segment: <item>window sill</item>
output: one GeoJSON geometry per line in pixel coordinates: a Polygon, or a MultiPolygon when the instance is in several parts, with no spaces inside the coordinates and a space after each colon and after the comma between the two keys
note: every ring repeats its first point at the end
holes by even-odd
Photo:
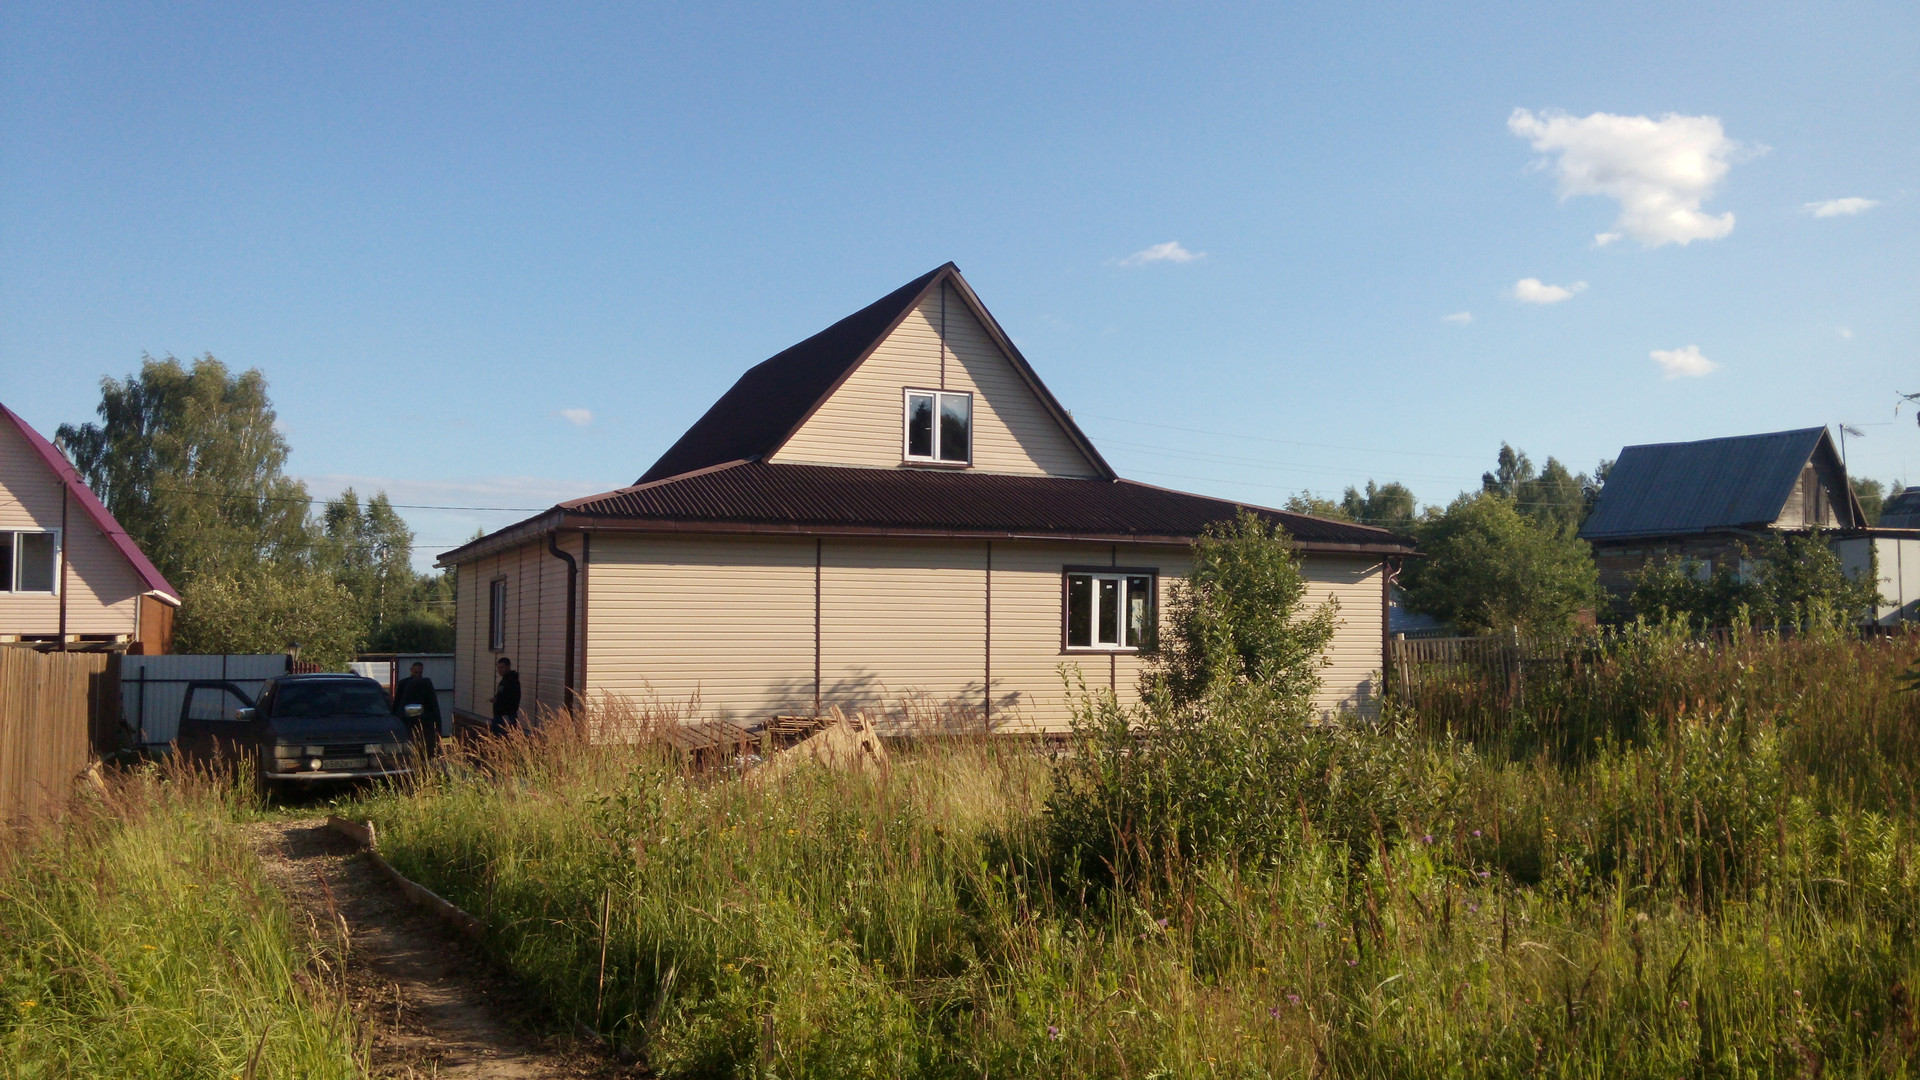
{"type": "Polygon", "coordinates": [[[973,467],[971,462],[954,462],[912,459],[903,459],[901,467],[940,470],[964,470],[973,467]]]}
{"type": "Polygon", "coordinates": [[[1060,655],[1139,655],[1147,651],[1139,647],[1077,647],[1069,646],[1061,650],[1060,655]]]}

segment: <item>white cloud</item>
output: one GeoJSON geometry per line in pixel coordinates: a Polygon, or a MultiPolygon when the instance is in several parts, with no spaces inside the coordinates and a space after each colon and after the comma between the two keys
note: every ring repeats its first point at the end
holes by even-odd
{"type": "Polygon", "coordinates": [[[1719,365],[1705,357],[1696,345],[1689,345],[1682,348],[1671,350],[1653,350],[1650,356],[1661,368],[1664,378],[1670,380],[1685,377],[1702,377],[1717,369],[1719,365]]]}
{"type": "Polygon", "coordinates": [[[1623,234],[1619,232],[1611,231],[1596,234],[1594,238],[1594,247],[1599,248],[1607,247],[1621,239],[1623,234]]]}
{"type": "Polygon", "coordinates": [[[1456,313],[1448,314],[1441,317],[1441,321],[1452,324],[1461,325],[1469,324],[1474,320],[1471,311],[1462,311],[1456,313]]]}
{"type": "Polygon", "coordinates": [[[1158,262],[1187,263],[1203,258],[1205,253],[1190,252],[1175,240],[1164,243],[1156,244],[1135,253],[1121,260],[1119,265],[1132,267],[1158,262]]]}
{"type": "Polygon", "coordinates": [[[1855,197],[1837,199],[1805,203],[1802,208],[1817,218],[1824,218],[1853,215],[1880,205],[1879,200],[1855,197]]]}
{"type": "Polygon", "coordinates": [[[1853,331],[1847,327],[1839,327],[1838,332],[1839,336],[1844,340],[1851,340],[1853,337],[1853,331]]]}
{"type": "Polygon", "coordinates": [[[1717,117],[1668,114],[1658,118],[1595,113],[1581,119],[1553,111],[1537,114],[1516,108],[1507,121],[1511,133],[1530,140],[1534,150],[1550,156],[1562,199],[1580,195],[1601,195],[1615,199],[1622,209],[1612,232],[1598,235],[1595,242],[1604,247],[1616,233],[1632,237],[1646,247],[1724,237],[1734,228],[1734,214],[1709,215],[1699,208],[1726,174],[1741,144],[1727,137],[1717,117]]]}
{"type": "Polygon", "coordinates": [[[582,408],[569,408],[556,411],[557,415],[575,427],[584,427],[590,425],[594,420],[593,414],[590,410],[582,408]]]}
{"type": "Polygon", "coordinates": [[[1535,278],[1526,278],[1518,281],[1509,292],[1512,298],[1530,304],[1549,305],[1564,302],[1588,287],[1585,281],[1576,282],[1569,286],[1548,285],[1535,278]]]}

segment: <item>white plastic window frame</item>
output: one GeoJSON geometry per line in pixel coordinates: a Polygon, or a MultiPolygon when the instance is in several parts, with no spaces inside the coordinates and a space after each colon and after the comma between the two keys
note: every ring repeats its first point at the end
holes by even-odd
{"type": "Polygon", "coordinates": [[[1159,572],[1157,568],[1072,566],[1063,568],[1061,599],[1061,639],[1063,652],[1077,654],[1137,654],[1152,648],[1158,633],[1159,572]],[[1147,620],[1141,645],[1125,644],[1130,586],[1129,579],[1146,578],[1147,620]],[[1089,590],[1092,607],[1088,614],[1090,644],[1072,644],[1072,583],[1074,578],[1091,578],[1089,590]],[[1119,641],[1115,643],[1099,642],[1100,591],[1096,582],[1103,579],[1118,581],[1115,627],[1119,641]]]}
{"type": "Polygon", "coordinates": [[[972,466],[976,441],[973,392],[907,387],[903,389],[902,405],[901,452],[903,463],[951,468],[968,468],[972,466]],[[941,458],[942,397],[965,397],[968,402],[967,456],[964,461],[941,458]],[[912,399],[917,396],[931,397],[933,401],[933,423],[931,456],[914,455],[910,451],[911,413],[912,399]]]}
{"type": "Polygon", "coordinates": [[[10,536],[8,576],[5,586],[0,592],[9,595],[36,595],[57,596],[62,586],[60,570],[64,539],[60,529],[27,529],[23,530],[4,530],[10,536]],[[49,574],[50,588],[28,590],[20,587],[24,556],[21,538],[25,536],[43,536],[53,537],[51,553],[52,563],[49,574]]]}

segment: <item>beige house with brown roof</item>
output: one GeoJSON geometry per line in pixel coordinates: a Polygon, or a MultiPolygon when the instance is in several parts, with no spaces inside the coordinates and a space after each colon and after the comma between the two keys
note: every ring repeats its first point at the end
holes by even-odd
{"type": "MultiPolygon", "coordinates": [[[[521,672],[527,710],[609,695],[697,703],[700,714],[747,725],[837,707],[895,717],[913,700],[1012,730],[1062,731],[1069,720],[1062,668],[1130,699],[1171,585],[1187,572],[1190,543],[1208,523],[1233,518],[1242,505],[1120,479],[1045,386],[952,264],[944,265],[746,372],[633,486],[570,501],[441,556],[458,574],[456,710],[477,717],[487,713],[496,657],[511,657],[521,672]]],[[[1384,663],[1387,568],[1411,546],[1383,530],[1250,506],[1285,527],[1299,545],[1316,600],[1338,600],[1341,623],[1327,658],[1320,707],[1371,709],[1384,663]]]]}
{"type": "Polygon", "coordinates": [[[87,486],[61,452],[10,409],[0,406],[0,642],[71,648],[109,648],[150,655],[169,651],[174,611],[180,603],[176,592],[87,486]]]}

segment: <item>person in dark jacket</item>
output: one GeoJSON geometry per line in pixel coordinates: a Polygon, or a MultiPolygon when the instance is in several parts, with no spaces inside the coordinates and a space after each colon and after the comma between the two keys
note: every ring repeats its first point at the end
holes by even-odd
{"type": "Polygon", "coordinates": [[[411,665],[409,677],[400,681],[395,688],[393,699],[393,712],[406,720],[415,742],[425,740],[425,751],[429,757],[438,754],[441,719],[437,691],[430,679],[425,676],[423,663],[415,662],[411,665]],[[421,705],[423,714],[417,719],[406,718],[405,710],[408,705],[421,705]]]}
{"type": "Polygon", "coordinates": [[[492,699],[492,710],[491,733],[496,736],[504,735],[509,729],[518,729],[521,691],[518,673],[512,669],[511,660],[502,656],[496,663],[498,678],[495,694],[492,699]]]}

